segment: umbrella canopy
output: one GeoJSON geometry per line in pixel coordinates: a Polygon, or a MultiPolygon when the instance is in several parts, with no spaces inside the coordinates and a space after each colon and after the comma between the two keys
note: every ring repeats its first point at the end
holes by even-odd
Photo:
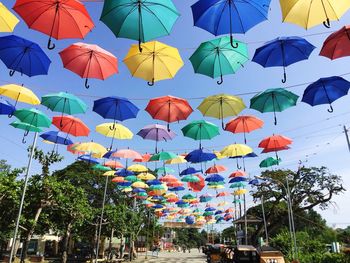
{"type": "Polygon", "coordinates": [[[10,84],[6,85],[0,86],[0,95],[8,97],[14,100],[15,100],[15,102],[14,106],[16,106],[17,102],[21,102],[29,104],[36,105],[40,104],[40,101],[38,97],[29,89],[23,86],[21,86],[13,84],[10,84]]]}
{"type": "Polygon", "coordinates": [[[15,111],[14,116],[16,117],[22,122],[32,125],[36,127],[50,127],[52,122],[51,121],[44,113],[36,109],[20,109],[15,111]]]}
{"type": "Polygon", "coordinates": [[[138,164],[134,164],[130,166],[126,169],[133,172],[138,173],[148,172],[148,168],[142,165],[138,164]]]}
{"type": "Polygon", "coordinates": [[[195,150],[186,155],[185,159],[189,162],[194,163],[198,163],[210,161],[214,159],[216,159],[216,155],[213,153],[203,151],[203,149],[199,149],[195,150]]]}
{"type": "Polygon", "coordinates": [[[274,112],[274,124],[277,125],[277,121],[276,112],[281,112],[291,107],[296,105],[299,96],[285,89],[281,88],[274,89],[269,89],[254,96],[250,101],[250,108],[251,108],[263,113],[266,112],[274,112]]]}
{"type": "Polygon", "coordinates": [[[85,142],[83,143],[77,144],[72,147],[72,150],[77,151],[88,153],[92,154],[95,158],[102,158],[107,151],[105,147],[100,144],[93,142],[85,142]]]}
{"type": "Polygon", "coordinates": [[[6,7],[6,6],[1,3],[0,4],[0,32],[13,32],[14,29],[19,22],[18,18],[9,11],[6,7]]]}
{"type": "Polygon", "coordinates": [[[104,166],[105,166],[115,169],[124,168],[124,166],[119,162],[115,160],[110,160],[106,162],[105,161],[104,166]]]}
{"type": "Polygon", "coordinates": [[[201,172],[201,171],[196,169],[192,167],[189,167],[185,169],[186,170],[181,171],[180,176],[194,174],[201,172]]]}
{"type": "Polygon", "coordinates": [[[330,107],[329,112],[333,112],[332,103],[336,100],[348,94],[350,86],[350,82],[341,77],[333,76],[334,77],[322,78],[315,82],[309,85],[305,90],[303,96],[302,101],[312,106],[324,104],[329,104],[330,107]]]}
{"type": "Polygon", "coordinates": [[[280,158],[276,159],[272,157],[269,157],[265,159],[259,164],[260,169],[261,168],[266,168],[276,165],[280,165],[278,164],[282,161],[281,160],[280,158]]]}
{"type": "Polygon", "coordinates": [[[52,118],[52,124],[54,125],[60,130],[67,133],[77,137],[80,136],[89,136],[90,130],[83,121],[78,118],[71,116],[56,116],[52,118]]]}
{"type": "MultiPolygon", "coordinates": [[[[160,167],[154,170],[156,171],[153,171],[157,174],[162,174],[173,173],[176,171],[172,169],[164,166],[162,167],[160,167]]],[[[171,158],[170,160],[172,160],[171,158]]]]}
{"type": "Polygon", "coordinates": [[[228,146],[227,146],[222,150],[220,152],[223,156],[228,157],[232,157],[243,156],[253,152],[252,148],[244,144],[232,144],[228,146]]]}
{"type": "Polygon", "coordinates": [[[17,0],[13,8],[23,19],[25,21],[29,28],[39,31],[49,36],[48,47],[50,49],[56,48],[54,44],[51,45],[51,38],[59,39],[74,38],[82,38],[93,29],[94,25],[85,7],[81,2],[74,0],[47,0],[43,1],[29,0],[17,0]]]}
{"type": "Polygon", "coordinates": [[[137,45],[132,45],[128,53],[123,61],[128,68],[132,76],[144,79],[148,81],[148,85],[153,86],[155,82],[166,79],[174,78],[178,71],[184,64],[180,55],[178,49],[167,45],[157,41],[141,44],[142,51],[140,51],[137,45]]]}
{"type": "Polygon", "coordinates": [[[224,129],[223,119],[230,116],[235,116],[239,114],[242,110],[246,108],[246,107],[242,99],[236,96],[229,95],[225,94],[220,94],[211,96],[205,98],[197,108],[204,115],[202,116],[207,116],[219,119],[222,121],[222,128],[224,129]]]}
{"type": "Polygon", "coordinates": [[[231,187],[229,188],[241,188],[246,187],[247,184],[246,183],[242,181],[243,182],[235,182],[229,186],[231,187]]]}
{"type": "Polygon", "coordinates": [[[119,150],[113,154],[112,155],[113,157],[117,157],[127,159],[143,158],[142,157],[142,156],[137,152],[133,150],[129,149],[121,149],[119,150]]]}
{"type": "Polygon", "coordinates": [[[252,0],[247,2],[238,0],[200,0],[191,6],[194,20],[194,25],[203,29],[215,35],[230,34],[231,43],[232,47],[236,47],[233,42],[233,33],[246,33],[248,30],[267,19],[270,2],[272,0],[252,0]]]}
{"type": "Polygon", "coordinates": [[[92,157],[92,155],[88,154],[87,155],[83,155],[78,157],[78,160],[86,162],[90,164],[98,164],[99,162],[100,161],[96,158],[92,157]]]}
{"type": "Polygon", "coordinates": [[[326,39],[320,52],[320,55],[323,56],[327,57],[332,60],[347,56],[350,56],[350,26],[344,26],[339,30],[333,33],[326,39]]]}
{"type": "Polygon", "coordinates": [[[149,173],[141,173],[137,176],[138,178],[138,179],[147,181],[150,180],[155,180],[156,178],[153,174],[149,173]]]}
{"type": "Polygon", "coordinates": [[[244,177],[235,177],[231,179],[230,180],[229,182],[230,184],[235,183],[244,182],[248,180],[249,179],[247,179],[244,177]]]}
{"type": "Polygon", "coordinates": [[[204,189],[205,185],[205,181],[204,179],[201,175],[197,174],[194,176],[197,176],[199,178],[199,182],[190,182],[186,183],[188,184],[189,191],[190,190],[193,192],[200,192],[204,189]]]}
{"type": "Polygon", "coordinates": [[[7,115],[12,116],[13,114],[16,110],[15,106],[13,105],[8,101],[0,98],[0,115],[7,115]]]}
{"type": "Polygon", "coordinates": [[[236,73],[249,59],[248,53],[248,49],[247,45],[243,43],[238,41],[234,41],[233,43],[236,48],[231,47],[230,37],[226,36],[224,37],[205,42],[200,45],[192,55],[190,59],[195,72],[201,74],[214,78],[221,77],[220,81],[216,81],[220,86],[223,82],[223,76],[236,73]]]}
{"type": "Polygon", "coordinates": [[[182,183],[183,182],[187,182],[189,183],[193,182],[191,183],[196,183],[200,182],[200,178],[195,175],[187,175],[181,178],[182,183]]]}
{"type": "Polygon", "coordinates": [[[177,155],[171,152],[167,152],[163,151],[162,152],[152,155],[152,156],[149,161],[164,161],[178,157],[177,156],[177,155]]]}
{"type": "Polygon", "coordinates": [[[213,166],[208,168],[205,172],[207,174],[212,174],[224,172],[228,169],[226,167],[221,165],[216,165],[216,164],[213,166]]]}
{"type": "Polygon", "coordinates": [[[20,129],[25,131],[25,133],[22,140],[22,143],[26,143],[25,137],[30,133],[28,132],[42,132],[42,129],[38,127],[31,125],[30,124],[19,121],[15,121],[10,124],[10,125],[15,128],[20,129]]]}
{"type": "Polygon", "coordinates": [[[208,176],[207,176],[205,180],[207,182],[224,182],[224,177],[223,177],[218,174],[212,174],[208,176]]]}
{"type": "Polygon", "coordinates": [[[133,133],[126,127],[121,124],[109,123],[104,123],[97,126],[96,127],[96,132],[97,132],[107,137],[111,137],[112,139],[111,144],[109,149],[113,149],[113,145],[114,139],[123,140],[129,140],[133,138],[133,133]]]}
{"type": "Polygon", "coordinates": [[[277,152],[280,151],[289,149],[288,145],[292,144],[292,140],[290,138],[280,135],[274,135],[264,139],[260,142],[258,146],[259,148],[263,148],[265,153],[268,152],[273,152],[273,150],[276,154],[276,159],[279,159],[278,156],[277,152]]]}
{"type": "Polygon", "coordinates": [[[168,131],[169,129],[169,123],[176,122],[182,120],[186,120],[193,111],[192,107],[190,105],[187,100],[181,98],[170,96],[164,96],[152,99],[151,99],[145,109],[152,117],[154,119],[166,121],[168,124],[168,131]]]}
{"type": "Polygon", "coordinates": [[[299,37],[280,37],[276,39],[266,43],[261,47],[256,50],[254,56],[252,60],[257,63],[264,67],[271,67],[282,66],[284,71],[284,76],[282,80],[283,83],[286,83],[287,78],[286,73],[286,67],[297,62],[308,59],[312,52],[316,47],[314,46],[304,39],[299,37]]]}
{"type": "Polygon", "coordinates": [[[200,141],[199,146],[200,149],[202,146],[201,141],[204,140],[209,140],[220,134],[219,132],[219,128],[214,124],[203,120],[198,120],[200,121],[193,121],[181,129],[184,136],[187,137],[191,138],[195,140],[199,140],[200,141]]]}
{"type": "Polygon", "coordinates": [[[141,157],[143,158],[135,159],[132,161],[134,162],[148,162],[152,155],[147,153],[145,155],[144,153],[141,157]]]}
{"type": "Polygon", "coordinates": [[[111,53],[107,51],[96,45],[89,44],[83,43],[76,43],[59,52],[64,67],[77,74],[82,78],[85,78],[85,86],[87,89],[89,88],[88,81],[89,78],[94,78],[103,80],[109,77],[114,74],[118,74],[118,62],[116,57],[111,53]]]}
{"type": "Polygon", "coordinates": [[[69,145],[74,143],[73,142],[69,137],[67,137],[64,133],[56,131],[49,131],[40,135],[40,137],[47,141],[51,142],[55,144],[69,145]]]}
{"type": "Polygon", "coordinates": [[[233,119],[226,124],[225,129],[227,131],[234,133],[244,133],[244,142],[247,143],[246,137],[246,133],[249,133],[255,130],[262,128],[264,122],[260,119],[254,116],[240,116],[234,119],[233,119]]]}
{"type": "Polygon", "coordinates": [[[48,57],[43,51],[40,46],[35,43],[20,37],[13,35],[6,36],[0,37],[0,58],[10,71],[10,76],[13,76],[16,71],[22,74],[24,74],[30,77],[40,75],[47,75],[51,61],[48,57]]]}
{"type": "Polygon", "coordinates": [[[302,27],[308,29],[317,25],[322,24],[328,28],[330,27],[330,21],[339,20],[342,16],[350,7],[350,3],[346,1],[338,1],[324,0],[320,1],[306,0],[289,0],[285,1],[280,1],[282,12],[283,18],[283,22],[293,23],[302,27]]]}
{"type": "Polygon", "coordinates": [[[155,150],[156,154],[158,151],[158,141],[166,141],[171,140],[176,137],[176,135],[173,131],[169,131],[166,126],[155,124],[153,125],[149,125],[140,130],[137,134],[138,135],[144,139],[156,141],[156,145],[155,150]]]}
{"type": "MultiPolygon", "coordinates": [[[[170,34],[171,30],[179,15],[179,14],[175,6],[171,0],[142,0],[138,1],[128,0],[109,0],[105,1],[101,17],[101,21],[105,23],[117,37],[132,39],[139,41],[139,45],[144,42],[163,36],[170,34]]],[[[140,45],[140,52],[142,49],[140,45]]]]}
{"type": "Polygon", "coordinates": [[[230,174],[229,178],[239,177],[246,176],[247,176],[247,173],[243,171],[238,170],[230,174]]]}
{"type": "Polygon", "coordinates": [[[160,179],[161,182],[169,183],[178,182],[178,180],[175,176],[168,174],[166,175],[161,178],[160,179]]]}
{"type": "Polygon", "coordinates": [[[134,175],[134,172],[128,170],[124,168],[121,169],[116,172],[116,175],[124,177],[132,175],[134,175]]]}
{"type": "Polygon", "coordinates": [[[165,164],[178,164],[185,163],[187,162],[184,156],[178,155],[180,156],[175,157],[177,158],[171,159],[166,161],[165,164]]]}
{"type": "Polygon", "coordinates": [[[206,195],[201,195],[200,198],[200,202],[204,203],[207,202],[211,201],[213,198],[213,196],[209,194],[204,194],[206,195]]]}

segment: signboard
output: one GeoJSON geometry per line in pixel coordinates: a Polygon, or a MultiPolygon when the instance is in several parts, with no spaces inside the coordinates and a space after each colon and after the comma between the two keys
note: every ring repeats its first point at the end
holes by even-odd
{"type": "Polygon", "coordinates": [[[195,228],[199,229],[203,227],[205,225],[197,223],[190,225],[187,224],[183,222],[164,222],[163,225],[166,228],[195,228]]]}

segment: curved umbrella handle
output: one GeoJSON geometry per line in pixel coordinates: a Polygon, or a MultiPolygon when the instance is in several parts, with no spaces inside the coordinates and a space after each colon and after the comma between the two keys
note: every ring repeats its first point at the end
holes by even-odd
{"type": "Polygon", "coordinates": [[[330,21],[328,17],[326,20],[327,21],[323,21],[323,25],[327,28],[331,28],[330,21]]]}
{"type": "Polygon", "coordinates": [[[85,83],[85,88],[88,89],[90,88],[90,85],[88,83],[88,78],[86,78],[85,83]]]}
{"type": "Polygon", "coordinates": [[[242,169],[242,168],[237,161],[237,168],[238,170],[242,169]]]}
{"type": "Polygon", "coordinates": [[[13,113],[9,113],[11,114],[8,114],[8,118],[12,118],[13,117],[13,113]]]}
{"type": "Polygon", "coordinates": [[[237,43],[238,42],[234,43],[232,34],[230,37],[230,43],[232,48],[238,48],[239,44],[237,43]]]}
{"type": "Polygon", "coordinates": [[[109,126],[109,128],[111,131],[115,130],[115,121],[112,126],[109,126]]]}
{"type": "Polygon", "coordinates": [[[331,104],[330,103],[330,108],[326,110],[330,113],[333,113],[334,111],[334,110],[331,104]]]}
{"type": "Polygon", "coordinates": [[[47,44],[47,48],[50,50],[56,49],[54,48],[56,47],[54,43],[52,43],[51,38],[52,37],[50,37],[47,44]]]}
{"type": "Polygon", "coordinates": [[[282,81],[281,79],[282,83],[286,83],[287,79],[286,71],[285,73],[284,71],[283,77],[282,81]]]}
{"type": "Polygon", "coordinates": [[[217,82],[218,85],[221,85],[223,82],[223,76],[221,74],[220,78],[222,78],[218,81],[217,82]]]}
{"type": "Polygon", "coordinates": [[[274,116],[274,125],[277,125],[277,118],[278,117],[274,116]]]}
{"type": "Polygon", "coordinates": [[[23,136],[22,141],[23,144],[26,144],[27,141],[25,140],[25,136],[23,136]]]}
{"type": "Polygon", "coordinates": [[[15,74],[15,70],[10,70],[9,72],[9,76],[11,76],[11,77],[15,74]]]}
{"type": "Polygon", "coordinates": [[[151,82],[147,82],[148,86],[154,86],[154,82],[155,83],[153,78],[151,82]]]}

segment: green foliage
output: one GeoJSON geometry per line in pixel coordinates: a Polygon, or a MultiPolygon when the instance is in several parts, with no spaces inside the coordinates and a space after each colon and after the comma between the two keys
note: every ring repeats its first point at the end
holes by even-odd
{"type": "Polygon", "coordinates": [[[190,228],[186,228],[184,229],[175,229],[176,235],[174,242],[176,245],[194,248],[205,245],[207,243],[206,236],[206,232],[201,231],[200,233],[198,229],[190,228]]]}

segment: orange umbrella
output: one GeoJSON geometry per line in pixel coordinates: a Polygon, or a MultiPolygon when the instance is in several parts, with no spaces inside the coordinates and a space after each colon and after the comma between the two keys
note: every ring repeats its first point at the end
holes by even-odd
{"type": "Polygon", "coordinates": [[[141,157],[143,158],[138,158],[133,160],[133,162],[148,162],[149,160],[152,156],[151,154],[145,153],[147,154],[143,154],[141,157]]]}
{"type": "Polygon", "coordinates": [[[228,122],[225,127],[225,130],[234,133],[244,133],[244,139],[245,143],[247,143],[246,138],[246,133],[249,133],[254,130],[262,128],[264,122],[260,119],[254,116],[242,116],[235,118],[228,122]]]}
{"type": "Polygon", "coordinates": [[[117,183],[119,183],[126,182],[124,178],[125,177],[114,177],[112,180],[112,182],[117,183]]]}
{"type": "Polygon", "coordinates": [[[167,175],[166,175],[161,178],[160,179],[161,182],[169,183],[178,182],[178,179],[174,176],[169,174],[167,175]]]}
{"type": "Polygon", "coordinates": [[[264,139],[260,142],[258,146],[259,148],[263,148],[265,153],[268,152],[273,152],[273,150],[276,154],[276,158],[279,159],[277,152],[283,150],[289,149],[288,146],[288,145],[292,144],[293,140],[289,138],[281,135],[274,135],[264,139]]]}
{"type": "Polygon", "coordinates": [[[205,172],[207,174],[214,174],[226,171],[227,169],[226,167],[221,165],[216,165],[216,164],[213,166],[208,168],[205,172]]]}
{"type": "Polygon", "coordinates": [[[119,162],[114,160],[110,160],[110,161],[105,162],[104,166],[105,166],[116,169],[120,168],[124,168],[124,166],[119,162]]]}
{"type": "Polygon", "coordinates": [[[231,195],[227,192],[221,192],[217,194],[216,197],[225,197],[231,195]]]}
{"type": "Polygon", "coordinates": [[[230,174],[229,178],[241,177],[246,176],[247,176],[246,172],[238,170],[230,174]]]}
{"type": "Polygon", "coordinates": [[[189,189],[194,192],[198,192],[202,191],[205,186],[205,181],[203,177],[201,175],[197,174],[194,176],[197,176],[200,180],[200,181],[195,183],[193,182],[189,182],[188,185],[189,189]]]}
{"type": "Polygon", "coordinates": [[[177,181],[175,182],[171,182],[167,183],[167,186],[172,188],[175,187],[182,187],[184,184],[181,182],[177,181]]]}

